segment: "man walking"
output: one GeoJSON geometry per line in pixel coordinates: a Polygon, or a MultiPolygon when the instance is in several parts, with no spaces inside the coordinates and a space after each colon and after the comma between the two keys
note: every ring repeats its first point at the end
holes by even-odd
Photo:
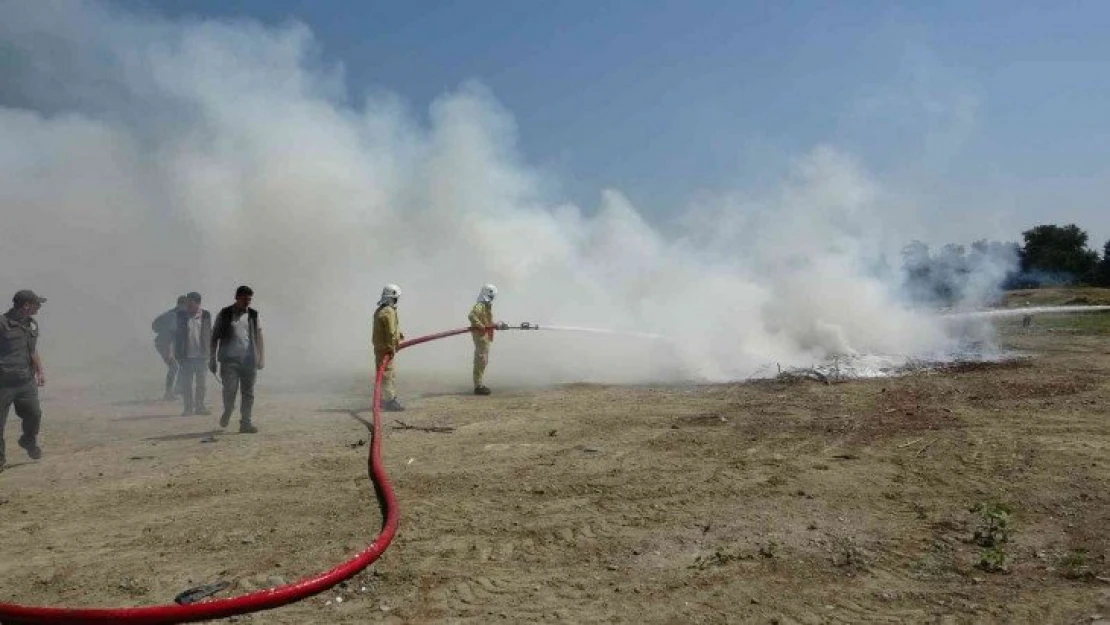
{"type": "Polygon", "coordinates": [[[156,349],[165,362],[167,369],[165,380],[164,400],[174,400],[177,395],[177,385],[178,363],[171,359],[171,348],[178,324],[177,317],[178,313],[185,310],[186,296],[182,295],[177,298],[177,306],[161,314],[152,322],[152,328],[156,335],[154,341],[156,349]]]}
{"type": "Polygon", "coordinates": [[[384,287],[373,318],[372,340],[375,356],[375,374],[382,366],[384,360],[389,356],[389,362],[385,370],[382,383],[383,408],[388,411],[397,412],[405,410],[396,397],[394,374],[394,362],[400,343],[404,337],[400,330],[396,307],[401,291],[397,285],[389,284],[384,287]]]}
{"type": "Polygon", "coordinates": [[[13,405],[22,423],[22,435],[17,442],[33,460],[38,460],[43,455],[37,441],[42,416],[37,388],[45,384],[45,378],[37,347],[39,332],[38,326],[33,317],[46,300],[29,290],[21,290],[14,295],[12,308],[0,318],[0,471],[3,471],[6,461],[4,431],[9,412],[13,405]]]}
{"type": "Polygon", "coordinates": [[[175,362],[179,365],[180,387],[184,403],[183,416],[211,414],[204,404],[206,390],[205,366],[209,356],[209,349],[212,333],[212,321],[210,312],[201,308],[202,297],[198,292],[191,292],[186,295],[186,308],[177,315],[177,329],[171,349],[171,362],[175,362]]]}
{"type": "Polygon", "coordinates": [[[487,283],[480,291],[477,301],[468,315],[474,347],[473,372],[474,395],[491,395],[491,390],[483,384],[485,370],[488,364],[489,352],[494,336],[494,326],[492,308],[492,303],[497,293],[496,286],[487,283]]]}
{"type": "Polygon", "coordinates": [[[242,397],[240,408],[240,433],[258,433],[251,420],[257,371],[264,369],[264,346],[258,312],[250,306],[253,296],[253,289],[244,285],[236,290],[234,304],[222,309],[216,317],[211,338],[209,369],[216,374],[218,359],[223,390],[223,410],[219,422],[220,427],[228,427],[234,409],[237,394],[241,389],[242,397]]]}

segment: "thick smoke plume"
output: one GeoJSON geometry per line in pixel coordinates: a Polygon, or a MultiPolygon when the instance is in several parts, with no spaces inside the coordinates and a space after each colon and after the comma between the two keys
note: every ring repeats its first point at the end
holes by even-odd
{"type": "MultiPolygon", "coordinates": [[[[369,319],[383,283],[402,285],[401,321],[408,336],[460,326],[482,283],[499,285],[498,319],[549,322],[665,335],[669,342],[564,333],[503,333],[495,344],[490,376],[505,382],[622,381],[670,378],[721,380],[743,377],[770,362],[799,365],[842,353],[935,354],[953,349],[958,339],[936,318],[901,302],[899,275],[876,267],[877,258],[911,238],[886,230],[890,209],[882,186],[848,155],[824,145],[797,159],[778,192],[767,196],[730,196],[702,202],[664,229],[647,222],[618,190],[603,190],[598,206],[585,211],[544,194],[540,173],[521,162],[513,119],[480,84],[466,84],[433,102],[425,117],[386,93],[351,98],[339,70],[321,64],[311,32],[298,24],[273,29],[246,22],[175,22],[126,14],[93,2],[3,2],[0,89],[0,282],[9,291],[29,286],[51,298],[41,316],[47,366],[96,378],[113,368],[158,367],[149,322],[184,291],[201,290],[210,310],[229,304],[238,283],[254,286],[267,333],[271,381],[369,371],[369,319]]],[[[405,354],[401,371],[450,371],[459,385],[469,383],[468,339],[405,354]]]]}
{"type": "Polygon", "coordinates": [[[1004,288],[1016,286],[1021,278],[1019,272],[1020,250],[1017,245],[980,240],[973,243],[969,252],[961,245],[948,244],[933,254],[926,245],[916,240],[902,250],[904,289],[908,298],[916,302],[958,309],[976,309],[988,304],[998,303],[1004,288]]]}

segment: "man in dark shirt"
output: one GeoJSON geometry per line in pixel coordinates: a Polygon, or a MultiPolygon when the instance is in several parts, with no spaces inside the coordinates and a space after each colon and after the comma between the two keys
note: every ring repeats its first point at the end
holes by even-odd
{"type": "Polygon", "coordinates": [[[171,358],[171,346],[174,341],[178,324],[177,315],[186,308],[186,296],[182,295],[177,298],[177,306],[161,314],[152,322],[152,328],[156,335],[154,341],[156,349],[168,368],[165,377],[165,384],[164,399],[168,401],[175,399],[178,393],[177,385],[178,363],[171,358]]]}
{"type": "Polygon", "coordinates": [[[211,340],[209,368],[215,374],[217,370],[217,359],[220,365],[220,377],[223,389],[223,410],[219,422],[220,427],[227,427],[235,407],[236,397],[240,390],[242,395],[239,433],[257,433],[257,429],[251,422],[257,371],[264,369],[264,345],[258,312],[250,306],[253,296],[253,289],[244,285],[236,290],[235,303],[221,310],[215,319],[211,340]]]}
{"type": "Polygon", "coordinates": [[[31,290],[20,290],[13,298],[13,307],[0,318],[0,471],[4,469],[6,447],[3,436],[9,410],[14,406],[16,414],[21,420],[23,433],[17,442],[33,460],[43,456],[37,440],[42,417],[37,388],[45,384],[45,377],[37,350],[38,326],[33,317],[46,299],[38,296],[31,290]]]}

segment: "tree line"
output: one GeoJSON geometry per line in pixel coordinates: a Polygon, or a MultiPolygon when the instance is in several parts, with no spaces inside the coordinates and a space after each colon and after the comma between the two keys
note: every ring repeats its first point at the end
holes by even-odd
{"type": "Polygon", "coordinates": [[[1110,240],[1104,245],[1101,253],[1088,247],[1089,234],[1074,224],[1063,225],[1039,225],[1023,232],[1023,243],[979,240],[969,246],[949,244],[934,251],[918,240],[911,243],[902,250],[903,287],[914,301],[937,304],[951,304],[972,299],[985,299],[1001,290],[1071,285],[1085,285],[1110,287],[1110,240]]]}

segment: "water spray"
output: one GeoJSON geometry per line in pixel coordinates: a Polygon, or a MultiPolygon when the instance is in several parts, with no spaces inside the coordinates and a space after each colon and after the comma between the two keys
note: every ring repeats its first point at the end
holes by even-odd
{"type": "Polygon", "coordinates": [[[948,319],[959,318],[983,318],[1016,317],[1035,314],[1059,314],[1101,312],[1110,311],[1110,306],[1104,305],[1088,306],[1044,306],[963,312],[946,313],[940,317],[948,319]]]}
{"type": "Polygon", "coordinates": [[[539,330],[601,334],[653,340],[672,340],[667,337],[656,334],[622,331],[600,328],[594,328],[548,324],[541,324],[530,322],[524,322],[518,325],[511,325],[503,322],[495,325],[494,329],[501,331],[506,330],[539,330]]]}
{"type": "Polygon", "coordinates": [[[606,329],[569,326],[551,325],[544,325],[543,329],[555,331],[574,332],[611,335],[653,340],[671,340],[666,337],[657,334],[633,332],[621,331],[606,329]]]}

